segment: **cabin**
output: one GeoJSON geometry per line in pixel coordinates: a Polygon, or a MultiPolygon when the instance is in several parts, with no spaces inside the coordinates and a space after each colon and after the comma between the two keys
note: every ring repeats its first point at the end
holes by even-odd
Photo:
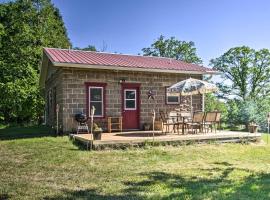
{"type": "MultiPolygon", "coordinates": [[[[154,109],[157,113],[161,110],[166,111],[170,111],[178,107],[181,103],[189,101],[188,97],[169,96],[166,92],[166,88],[177,82],[191,77],[193,78],[202,79],[203,75],[215,73],[215,71],[209,68],[169,58],[147,56],[118,54],[110,53],[63,49],[50,48],[44,48],[41,67],[40,82],[40,86],[43,92],[46,104],[45,109],[45,121],[47,125],[55,126],[57,122],[60,128],[63,132],[70,132],[76,130],[77,123],[74,117],[76,114],[83,113],[89,117],[93,106],[95,106],[94,121],[105,129],[108,117],[111,116],[122,116],[123,130],[137,130],[142,129],[143,124],[152,122],[152,110],[154,109]]],[[[202,95],[194,95],[192,103],[194,110],[203,110],[204,104],[204,99],[202,95]]]]}

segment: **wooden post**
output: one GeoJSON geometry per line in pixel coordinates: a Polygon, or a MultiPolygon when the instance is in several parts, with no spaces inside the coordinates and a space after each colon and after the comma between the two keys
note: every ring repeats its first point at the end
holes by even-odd
{"type": "Polygon", "coordinates": [[[152,131],[153,138],[153,142],[154,140],[155,133],[154,135],[155,127],[155,119],[156,115],[155,110],[154,108],[152,112],[153,113],[152,120],[152,124],[153,128],[152,126],[153,133],[152,131]]]}
{"type": "Polygon", "coordinates": [[[108,126],[107,129],[108,127],[108,132],[111,133],[111,117],[108,117],[108,126]]]}
{"type": "Polygon", "coordinates": [[[123,130],[122,125],[122,115],[119,120],[120,122],[119,121],[120,125],[120,132],[122,132],[122,128],[123,130]]]}
{"type": "Polygon", "coordinates": [[[93,121],[95,110],[95,108],[96,107],[92,106],[90,115],[91,121],[91,139],[93,142],[93,121]]]}

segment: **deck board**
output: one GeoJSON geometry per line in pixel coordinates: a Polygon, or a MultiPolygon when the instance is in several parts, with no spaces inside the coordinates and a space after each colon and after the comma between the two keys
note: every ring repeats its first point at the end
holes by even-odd
{"type": "MultiPolygon", "coordinates": [[[[218,131],[215,133],[210,133],[202,134],[204,133],[194,134],[181,135],[175,134],[170,134],[164,135],[159,131],[155,131],[154,141],[159,142],[178,142],[176,141],[182,142],[191,141],[198,142],[202,142],[214,140],[226,142],[235,142],[243,140],[252,140],[250,141],[260,140],[262,134],[258,133],[239,132],[233,131],[218,131]]],[[[94,146],[104,145],[121,144],[138,144],[143,143],[147,141],[153,141],[152,131],[134,131],[130,132],[102,133],[102,140],[96,140],[92,141],[92,138],[90,134],[71,134],[70,136],[74,139],[83,143],[90,144],[94,146]]]]}

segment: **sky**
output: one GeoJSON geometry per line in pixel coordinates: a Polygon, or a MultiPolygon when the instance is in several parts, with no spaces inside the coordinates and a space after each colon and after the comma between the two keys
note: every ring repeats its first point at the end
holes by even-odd
{"type": "Polygon", "coordinates": [[[266,48],[270,48],[270,0],[75,0],[52,0],[55,6],[59,8],[68,32],[68,35],[72,43],[73,47],[85,47],[90,44],[95,46],[100,50],[103,46],[103,42],[107,47],[106,51],[127,54],[135,54],[142,53],[141,49],[145,47],[149,47],[161,34],[167,37],[175,36],[179,40],[191,41],[195,42],[198,54],[203,60],[205,66],[209,66],[209,60],[220,56],[232,47],[246,45],[256,49],[266,48]]]}

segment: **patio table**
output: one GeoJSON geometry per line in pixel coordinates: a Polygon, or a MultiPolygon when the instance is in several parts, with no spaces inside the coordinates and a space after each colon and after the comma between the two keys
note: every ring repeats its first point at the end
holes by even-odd
{"type": "Polygon", "coordinates": [[[171,111],[169,114],[170,118],[172,119],[174,123],[178,125],[177,132],[179,135],[179,125],[182,125],[182,133],[184,136],[185,127],[186,123],[190,118],[190,116],[191,118],[190,113],[185,113],[175,110],[176,111],[171,111]]]}
{"type": "Polygon", "coordinates": [[[187,122],[191,119],[191,115],[190,112],[182,112],[178,110],[176,110],[178,117],[179,117],[183,120],[181,121],[182,127],[182,133],[184,136],[185,132],[185,127],[187,122]]]}

